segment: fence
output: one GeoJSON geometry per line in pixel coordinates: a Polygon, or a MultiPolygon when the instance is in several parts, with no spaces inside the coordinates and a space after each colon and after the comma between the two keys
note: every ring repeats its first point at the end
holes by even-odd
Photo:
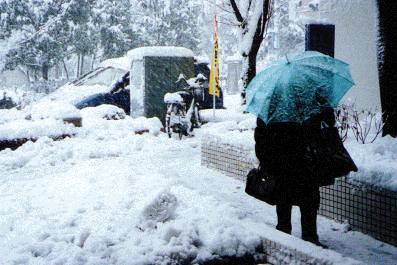
{"type": "MultiPolygon", "coordinates": [[[[319,214],[340,222],[347,222],[352,230],[356,230],[367,234],[377,239],[393,245],[397,247],[397,192],[387,190],[374,187],[344,178],[336,179],[335,185],[320,188],[321,200],[319,214]]],[[[249,170],[257,165],[257,161],[252,158],[253,150],[244,149],[228,144],[207,140],[211,138],[207,137],[202,141],[201,155],[202,165],[221,171],[226,175],[236,178],[240,180],[245,180],[246,175],[249,170]]]]}

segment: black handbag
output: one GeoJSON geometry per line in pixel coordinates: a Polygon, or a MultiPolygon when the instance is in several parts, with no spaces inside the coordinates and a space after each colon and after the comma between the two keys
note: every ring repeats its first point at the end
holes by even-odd
{"type": "Polygon", "coordinates": [[[277,177],[272,175],[267,174],[267,173],[259,168],[255,168],[250,170],[247,176],[245,192],[249,195],[257,199],[265,202],[271,205],[275,205],[276,204],[279,192],[279,181],[277,177]]]}
{"type": "Polygon", "coordinates": [[[352,171],[357,172],[357,167],[348,152],[345,148],[336,127],[325,127],[315,130],[309,130],[305,136],[306,140],[304,154],[303,159],[304,157],[305,168],[309,174],[320,182],[325,179],[330,177],[335,178],[345,176],[352,171]]]}

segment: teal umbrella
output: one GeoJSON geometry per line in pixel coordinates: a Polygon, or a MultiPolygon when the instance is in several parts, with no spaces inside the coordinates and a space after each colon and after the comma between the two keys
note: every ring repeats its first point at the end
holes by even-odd
{"type": "Polygon", "coordinates": [[[254,114],[266,123],[275,122],[296,122],[301,123],[313,116],[320,113],[323,107],[336,107],[341,99],[354,84],[349,69],[348,64],[318,52],[311,51],[307,51],[298,55],[278,62],[272,65],[261,72],[251,81],[246,90],[247,100],[247,111],[254,114]]]}

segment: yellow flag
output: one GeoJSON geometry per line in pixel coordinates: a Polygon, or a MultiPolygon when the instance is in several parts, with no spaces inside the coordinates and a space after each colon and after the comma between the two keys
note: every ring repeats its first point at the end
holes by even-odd
{"type": "Polygon", "coordinates": [[[214,44],[212,52],[211,61],[210,75],[209,86],[209,93],[210,95],[214,95],[214,94],[218,97],[220,97],[220,91],[219,70],[219,60],[218,39],[218,23],[216,15],[215,17],[215,23],[214,40],[214,44]]]}

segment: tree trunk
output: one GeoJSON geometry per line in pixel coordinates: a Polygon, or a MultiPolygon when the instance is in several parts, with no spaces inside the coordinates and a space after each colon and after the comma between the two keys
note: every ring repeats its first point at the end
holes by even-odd
{"type": "Polygon", "coordinates": [[[58,80],[61,78],[61,69],[59,63],[59,61],[55,66],[55,79],[58,80]]]}
{"type": "MultiPolygon", "coordinates": [[[[248,67],[246,75],[246,80],[244,80],[244,89],[245,87],[246,88],[251,81],[256,75],[256,71],[257,55],[261,46],[262,42],[263,42],[264,30],[262,27],[266,27],[266,25],[267,21],[263,21],[262,17],[258,23],[257,28],[254,37],[250,52],[249,51],[248,58],[248,67]]],[[[244,90],[244,95],[243,99],[245,104],[245,89],[244,90]]],[[[268,11],[263,15],[267,17],[268,11]]],[[[267,8],[263,11],[268,10],[268,5],[267,8]]]]}
{"type": "Polygon", "coordinates": [[[84,62],[85,56],[83,53],[81,56],[81,62],[80,71],[80,75],[81,77],[84,73],[84,62]]]}
{"type": "Polygon", "coordinates": [[[77,66],[76,77],[77,79],[80,75],[80,56],[81,58],[80,54],[78,54],[77,61],[77,66]]]}
{"type": "Polygon", "coordinates": [[[378,0],[379,18],[379,40],[378,47],[379,51],[378,56],[379,81],[381,98],[381,102],[383,114],[383,118],[385,125],[383,129],[383,135],[390,135],[397,138],[397,75],[395,69],[395,64],[397,61],[397,20],[395,15],[397,12],[397,1],[390,1],[378,0]]]}
{"type": "Polygon", "coordinates": [[[248,85],[253,78],[254,78],[256,74],[256,70],[257,56],[258,51],[251,51],[248,57],[248,64],[247,75],[246,86],[248,86],[248,85]]]}
{"type": "MultiPolygon", "coordinates": [[[[247,54],[243,54],[241,55],[247,59],[247,66],[244,73],[243,78],[243,85],[244,87],[241,93],[243,104],[246,104],[246,89],[248,85],[255,76],[256,74],[256,69],[257,55],[258,53],[264,38],[264,34],[266,30],[270,12],[271,4],[271,0],[264,0],[263,5],[262,15],[259,19],[257,23],[255,33],[252,41],[251,48],[247,54]]],[[[247,30],[245,21],[241,15],[241,14],[237,8],[235,1],[231,1],[232,6],[235,12],[237,20],[241,23],[241,25],[243,32],[247,30]]]]}
{"type": "Polygon", "coordinates": [[[62,61],[64,69],[66,75],[66,79],[69,80],[69,75],[65,62],[63,58],[62,61]]]}
{"type": "Polygon", "coordinates": [[[42,78],[47,81],[48,81],[49,66],[46,62],[42,64],[42,78]]]}
{"type": "Polygon", "coordinates": [[[91,69],[90,68],[91,72],[94,68],[94,64],[96,59],[96,54],[95,52],[92,56],[91,69]]]}
{"type": "Polygon", "coordinates": [[[248,63],[247,61],[248,67],[243,76],[243,80],[244,90],[241,92],[241,96],[243,100],[243,104],[247,103],[246,102],[246,94],[245,89],[253,78],[255,77],[256,73],[256,69],[257,55],[258,51],[252,50],[251,51],[246,57],[247,57],[248,63]]]}

